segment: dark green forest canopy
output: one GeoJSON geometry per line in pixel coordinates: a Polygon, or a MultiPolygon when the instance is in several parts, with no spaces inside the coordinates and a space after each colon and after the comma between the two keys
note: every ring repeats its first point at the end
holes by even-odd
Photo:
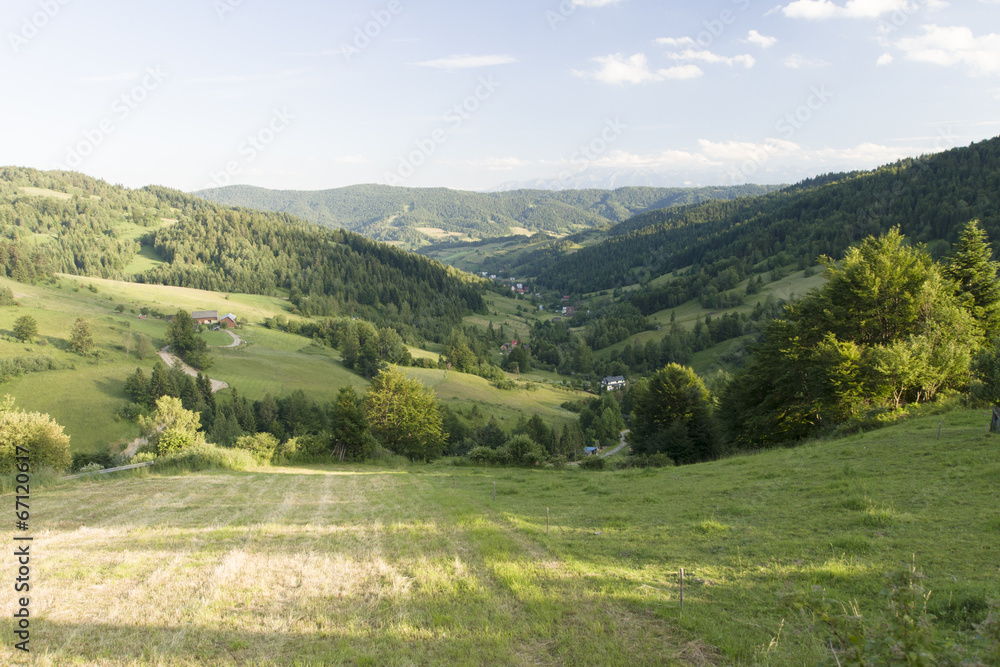
{"type": "Polygon", "coordinates": [[[440,188],[410,188],[379,185],[360,185],[321,191],[279,191],[244,185],[236,185],[194,193],[217,203],[292,214],[321,225],[352,230],[376,240],[397,241],[414,248],[427,240],[417,227],[431,227],[481,238],[494,238],[509,235],[512,227],[561,233],[619,223],[638,213],[674,206],[693,204],[711,200],[760,195],[783,187],[750,185],[723,187],[677,188],[625,187],[614,190],[591,189],[558,191],[532,190],[481,193],[440,188]]]}
{"type": "Polygon", "coordinates": [[[788,189],[758,197],[708,203],[647,213],[623,222],[611,230],[612,239],[554,259],[537,277],[543,286],[584,293],[633,284],[692,265],[707,269],[710,276],[733,265],[743,275],[797,262],[808,265],[822,255],[838,257],[851,245],[870,235],[878,235],[896,226],[913,242],[926,243],[933,257],[941,257],[957,239],[961,226],[976,218],[992,240],[1000,237],[1000,139],[996,138],[931,156],[904,160],[873,171],[833,174],[807,180],[788,189]]]}
{"type": "Polygon", "coordinates": [[[3,167],[0,171],[0,272],[19,280],[31,281],[56,272],[214,290],[262,294],[288,293],[293,304],[306,315],[358,315],[380,325],[392,325],[404,333],[436,338],[445,334],[464,314],[484,310],[483,283],[433,261],[346,231],[323,229],[289,215],[230,208],[156,185],[133,191],[78,174],[3,167]],[[157,258],[152,267],[136,271],[131,268],[140,250],[157,258]]]}

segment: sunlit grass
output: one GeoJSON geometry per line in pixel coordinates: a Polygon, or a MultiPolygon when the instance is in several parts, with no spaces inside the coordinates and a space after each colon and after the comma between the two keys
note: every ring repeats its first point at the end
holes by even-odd
{"type": "MultiPolygon", "coordinates": [[[[372,466],[277,468],[240,473],[140,476],[43,488],[33,498],[36,543],[33,637],[36,664],[341,664],[621,664],[803,665],[817,663],[828,645],[806,619],[780,601],[783,593],[818,586],[870,618],[885,613],[883,574],[917,562],[941,610],[940,630],[968,642],[969,620],[951,608],[955,599],[976,609],[1000,595],[995,536],[1000,460],[995,437],[983,435],[983,414],[968,411],[946,414],[942,440],[936,440],[937,416],[865,435],[682,468],[612,472],[467,468],[442,464],[387,470],[372,466]],[[680,610],[679,568],[685,568],[684,611],[680,610]]],[[[11,662],[10,602],[5,599],[0,626],[0,661],[11,662]]]]}

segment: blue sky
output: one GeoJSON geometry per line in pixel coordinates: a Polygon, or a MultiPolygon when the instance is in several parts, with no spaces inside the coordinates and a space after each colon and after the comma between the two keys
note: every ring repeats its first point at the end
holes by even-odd
{"type": "Polygon", "coordinates": [[[47,169],[67,167],[129,187],[155,183],[190,191],[233,182],[288,189],[322,189],[360,183],[487,189],[505,182],[539,179],[570,186],[589,173],[657,174],[671,186],[790,182],[819,173],[873,167],[903,157],[966,144],[1000,134],[1000,0],[829,0],[654,2],[647,0],[509,0],[502,2],[239,0],[177,0],[155,4],[121,0],[7,0],[0,12],[0,75],[6,100],[0,107],[0,163],[47,169]]]}

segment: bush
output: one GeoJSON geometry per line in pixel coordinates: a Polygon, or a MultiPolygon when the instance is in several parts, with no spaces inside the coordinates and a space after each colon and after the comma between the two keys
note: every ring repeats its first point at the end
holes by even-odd
{"type": "Polygon", "coordinates": [[[128,402],[120,407],[115,414],[115,419],[119,421],[137,422],[140,416],[143,416],[146,412],[145,406],[132,402],[128,402]]]}
{"type": "Polygon", "coordinates": [[[486,465],[510,465],[512,461],[511,451],[505,446],[495,449],[482,446],[472,448],[466,456],[471,462],[486,465]]]}
{"type": "Polygon", "coordinates": [[[94,472],[106,469],[101,464],[96,462],[93,462],[86,465],[79,469],[79,472],[84,474],[94,472]]]}
{"type": "Polygon", "coordinates": [[[159,458],[155,467],[158,471],[163,470],[175,470],[196,471],[212,469],[224,469],[238,471],[246,471],[256,467],[256,461],[251,453],[245,450],[225,448],[220,448],[213,445],[201,443],[159,458]]]}
{"type": "Polygon", "coordinates": [[[238,438],[233,446],[236,449],[246,450],[251,453],[258,463],[262,465],[269,465],[274,457],[274,455],[279,443],[275,437],[268,432],[251,435],[245,435],[238,438]]]}
{"type": "Polygon", "coordinates": [[[593,455],[587,458],[586,458],[580,462],[579,466],[581,469],[592,470],[604,470],[606,467],[606,463],[605,459],[597,455],[593,455]]]}
{"type": "Polygon", "coordinates": [[[101,469],[113,467],[113,461],[111,455],[106,452],[77,452],[72,455],[71,471],[82,471],[87,467],[96,464],[101,469]]]}
{"type": "Polygon", "coordinates": [[[63,428],[46,414],[36,413],[28,413],[22,410],[14,410],[14,397],[6,396],[0,403],[0,473],[9,473],[15,471],[17,464],[17,446],[28,448],[32,473],[46,467],[58,471],[66,470],[71,464],[69,449],[70,437],[63,432],[63,428]]]}

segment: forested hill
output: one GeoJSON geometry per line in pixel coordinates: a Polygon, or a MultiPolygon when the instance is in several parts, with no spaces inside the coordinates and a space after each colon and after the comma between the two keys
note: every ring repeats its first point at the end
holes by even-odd
{"type": "Polygon", "coordinates": [[[638,213],[674,206],[763,194],[781,187],[749,185],[729,187],[679,188],[628,187],[613,190],[520,190],[508,192],[483,193],[436,188],[411,188],[376,185],[360,185],[322,191],[279,191],[242,185],[200,191],[194,194],[219,203],[292,214],[320,225],[349,229],[376,240],[397,242],[412,248],[450,236],[463,239],[495,238],[510,235],[517,228],[562,233],[619,223],[638,213]]]}
{"type": "Polygon", "coordinates": [[[77,174],[6,167],[0,169],[0,272],[24,283],[42,279],[56,272],[251,294],[286,294],[303,314],[361,316],[377,324],[394,326],[405,336],[439,338],[466,314],[484,309],[482,286],[473,279],[441,264],[347,231],[324,229],[286,214],[267,213],[218,205],[181,192],[155,186],[132,190],[77,174]]]}
{"type": "MultiPolygon", "coordinates": [[[[715,201],[689,207],[656,211],[634,217],[612,229],[606,241],[557,258],[540,272],[539,283],[567,291],[589,292],[638,283],[686,266],[696,265],[696,273],[704,270],[706,281],[728,270],[734,280],[788,264],[810,265],[821,255],[840,257],[849,245],[898,225],[910,241],[925,243],[933,256],[941,256],[956,239],[963,224],[977,218],[992,240],[1000,240],[1000,137],[938,154],[901,161],[873,171],[826,175],[765,196],[731,201],[715,201]]],[[[696,285],[687,294],[698,294],[696,285]]]]}

